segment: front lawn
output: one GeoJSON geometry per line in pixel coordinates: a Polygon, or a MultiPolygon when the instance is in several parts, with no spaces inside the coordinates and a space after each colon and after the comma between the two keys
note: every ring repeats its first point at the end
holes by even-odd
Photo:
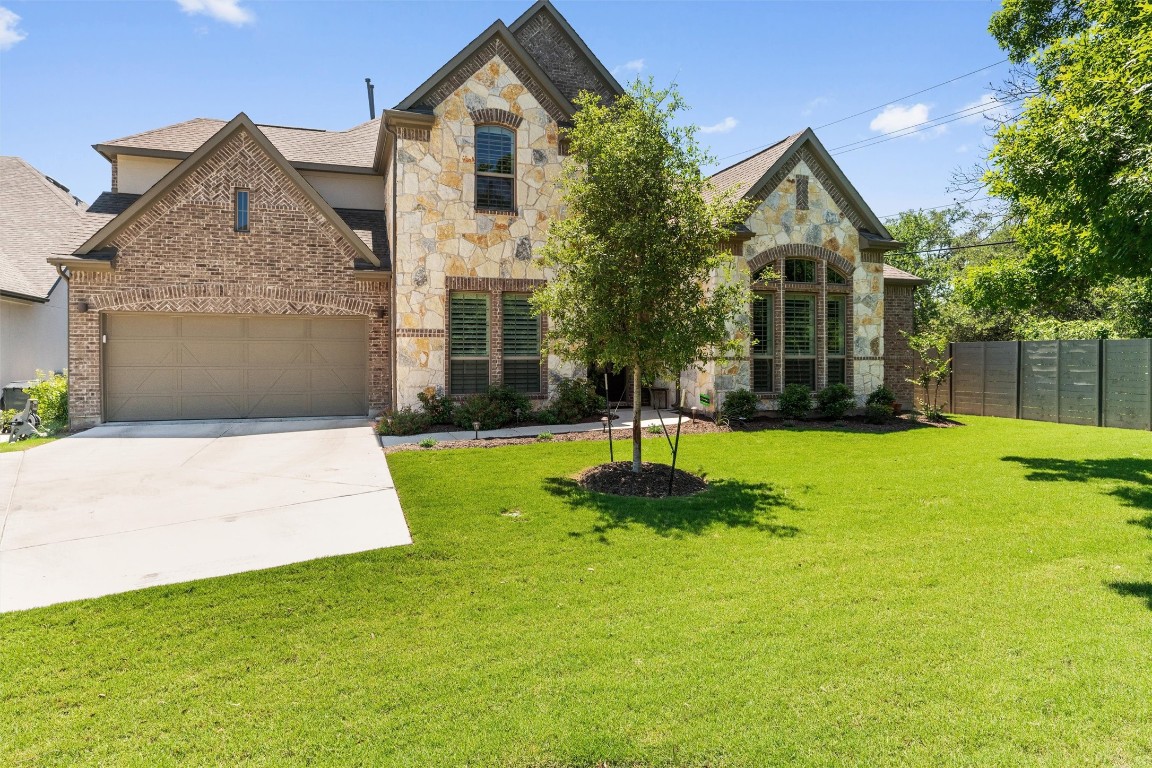
{"type": "MultiPolygon", "coordinates": [[[[685,437],[681,467],[705,471],[714,486],[698,498],[651,501],[592,496],[575,487],[569,476],[608,457],[603,442],[528,445],[489,450],[410,452],[389,457],[416,545],[0,616],[0,764],[516,766],[1017,765],[1152,765],[1152,434],[968,417],[966,427],[877,434],[785,430],[685,437]]],[[[666,460],[667,449],[650,439],[646,458],[666,460]]]]}
{"type": "Polygon", "coordinates": [[[8,441],[0,442],[0,453],[24,451],[53,441],[60,438],[54,437],[48,437],[40,438],[30,438],[15,442],[8,441]]]}

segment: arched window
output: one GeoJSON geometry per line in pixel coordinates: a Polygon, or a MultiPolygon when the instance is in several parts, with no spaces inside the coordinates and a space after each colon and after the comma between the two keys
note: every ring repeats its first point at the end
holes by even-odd
{"type": "Polygon", "coordinates": [[[827,270],[827,283],[846,285],[849,282],[847,277],[836,270],[835,270],[830,267],[827,270]]]}
{"type": "Polygon", "coordinates": [[[476,129],[476,208],[500,211],[515,211],[514,187],[515,149],[515,133],[510,129],[493,125],[478,125],[476,129]]]}
{"type": "Polygon", "coordinates": [[[817,282],[815,261],[804,259],[785,259],[784,279],[789,282],[809,283],[813,283],[817,282]]]}

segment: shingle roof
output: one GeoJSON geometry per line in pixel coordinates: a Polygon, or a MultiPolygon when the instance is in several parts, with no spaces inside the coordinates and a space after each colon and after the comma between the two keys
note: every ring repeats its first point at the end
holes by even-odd
{"type": "Polygon", "coordinates": [[[769,170],[805,131],[800,131],[753,155],[711,175],[711,179],[717,193],[732,189],[737,199],[742,198],[769,170]]]}
{"type": "MultiPolygon", "coordinates": [[[[289,162],[372,168],[378,139],[380,118],[376,118],[344,131],[329,131],[313,129],[258,125],[261,130],[289,162]]],[[[134,149],[190,154],[226,125],[228,121],[206,118],[196,118],[184,122],[105,142],[96,146],[107,153],[118,147],[134,149]]]]}
{"type": "Polygon", "coordinates": [[[97,228],[98,224],[84,215],[84,204],[21,158],[4,156],[0,160],[0,292],[36,299],[46,299],[59,278],[55,268],[45,260],[50,257],[69,254],[97,228]]]}
{"type": "Polygon", "coordinates": [[[884,264],[883,269],[883,278],[885,282],[905,283],[916,284],[926,284],[927,281],[915,275],[888,264],[884,264]]]}

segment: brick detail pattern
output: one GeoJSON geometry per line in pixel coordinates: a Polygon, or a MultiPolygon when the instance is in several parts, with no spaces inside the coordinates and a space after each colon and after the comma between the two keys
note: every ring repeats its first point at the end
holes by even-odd
{"type": "Polygon", "coordinates": [[[607,100],[614,96],[611,86],[597,73],[595,68],[575,46],[561,27],[547,13],[539,12],[515,31],[515,38],[529,53],[567,99],[572,100],[583,90],[592,91],[607,100]]]}
{"type": "Polygon", "coordinates": [[[463,62],[442,82],[422,99],[419,106],[430,109],[434,108],[450,96],[475,73],[491,60],[498,57],[516,76],[554,120],[559,121],[567,117],[563,109],[549,95],[541,83],[537,80],[514,52],[500,39],[494,38],[463,62]]]}
{"type": "Polygon", "coordinates": [[[802,160],[812,172],[843,214],[859,229],[866,229],[867,227],[860,213],[846,198],[821,163],[805,146],[800,148],[783,168],[779,170],[762,185],[760,191],[751,198],[762,203],[795,168],[802,160]]]}
{"type": "Polygon", "coordinates": [[[508,110],[497,108],[482,108],[480,109],[470,110],[470,115],[474,123],[478,124],[490,124],[499,125],[513,129],[519,128],[523,121],[523,117],[519,116],[508,110]]]}
{"type": "Polygon", "coordinates": [[[884,263],[883,251],[877,250],[861,250],[861,258],[862,262],[880,264],[884,263]]]}
{"type": "Polygon", "coordinates": [[[397,337],[416,338],[444,338],[448,335],[445,329],[402,328],[399,328],[396,333],[397,337]]]}
{"type": "MultiPolygon", "coordinates": [[[[502,346],[503,342],[503,293],[531,293],[537,288],[545,284],[545,280],[529,279],[458,277],[446,277],[447,292],[460,291],[489,293],[489,381],[490,385],[500,385],[503,380],[502,346]]],[[[530,394],[529,398],[535,400],[546,400],[549,392],[548,357],[541,353],[540,365],[541,392],[530,394]]],[[[445,367],[444,391],[449,393],[451,380],[451,360],[449,354],[445,367]]],[[[547,316],[541,316],[541,338],[548,332],[547,316]]],[[[445,320],[448,327],[442,334],[446,336],[450,335],[450,314],[445,320]]]]}
{"type": "Polygon", "coordinates": [[[357,280],[353,264],[357,252],[271,158],[242,130],[217,148],[183,179],[115,237],[116,256],[113,272],[75,271],[70,283],[69,338],[70,408],[73,426],[89,426],[102,420],[101,336],[103,311],[182,312],[330,315],[357,315],[369,317],[368,361],[370,410],[383,410],[391,406],[391,282],[357,280]],[[250,232],[234,232],[232,189],[238,185],[250,189],[250,232]],[[90,311],[79,311],[83,302],[90,311]]]}
{"type": "Polygon", "coordinates": [[[898,401],[906,408],[915,408],[913,385],[906,380],[913,375],[915,355],[901,331],[910,333],[914,331],[915,320],[914,311],[914,298],[915,290],[913,286],[886,285],[885,290],[884,325],[884,343],[885,359],[884,384],[895,393],[898,401]]]}
{"type": "Polygon", "coordinates": [[[118,184],[118,156],[113,156],[111,163],[111,182],[110,191],[114,193],[119,193],[118,184]]]}
{"type": "Polygon", "coordinates": [[[809,210],[808,180],[808,176],[804,175],[797,175],[795,179],[796,187],[796,206],[797,210],[809,210]]]}
{"type": "Polygon", "coordinates": [[[431,128],[401,127],[398,130],[399,138],[407,140],[426,142],[430,141],[431,137],[431,128]]]}
{"type": "MultiPolygon", "coordinates": [[[[774,268],[779,274],[783,274],[783,259],[790,258],[805,258],[827,263],[849,277],[853,274],[854,267],[846,258],[835,252],[821,247],[808,244],[791,243],[766,249],[749,259],[748,264],[749,269],[752,275],[766,266],[775,263],[779,258],[780,264],[774,268]]],[[[797,284],[801,291],[804,284],[797,284]]]]}

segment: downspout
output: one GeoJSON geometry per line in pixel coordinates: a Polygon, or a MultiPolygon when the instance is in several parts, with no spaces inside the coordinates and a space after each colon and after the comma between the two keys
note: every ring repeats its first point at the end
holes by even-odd
{"type": "Polygon", "coordinates": [[[389,315],[390,329],[390,349],[391,387],[390,400],[391,410],[396,410],[398,406],[397,353],[397,322],[396,318],[397,298],[397,281],[398,259],[396,248],[397,197],[398,169],[396,158],[398,150],[398,134],[389,128],[386,115],[382,120],[385,132],[393,138],[393,155],[390,161],[393,179],[391,193],[391,220],[389,224],[390,255],[392,263],[392,278],[390,282],[391,304],[389,315]]]}

